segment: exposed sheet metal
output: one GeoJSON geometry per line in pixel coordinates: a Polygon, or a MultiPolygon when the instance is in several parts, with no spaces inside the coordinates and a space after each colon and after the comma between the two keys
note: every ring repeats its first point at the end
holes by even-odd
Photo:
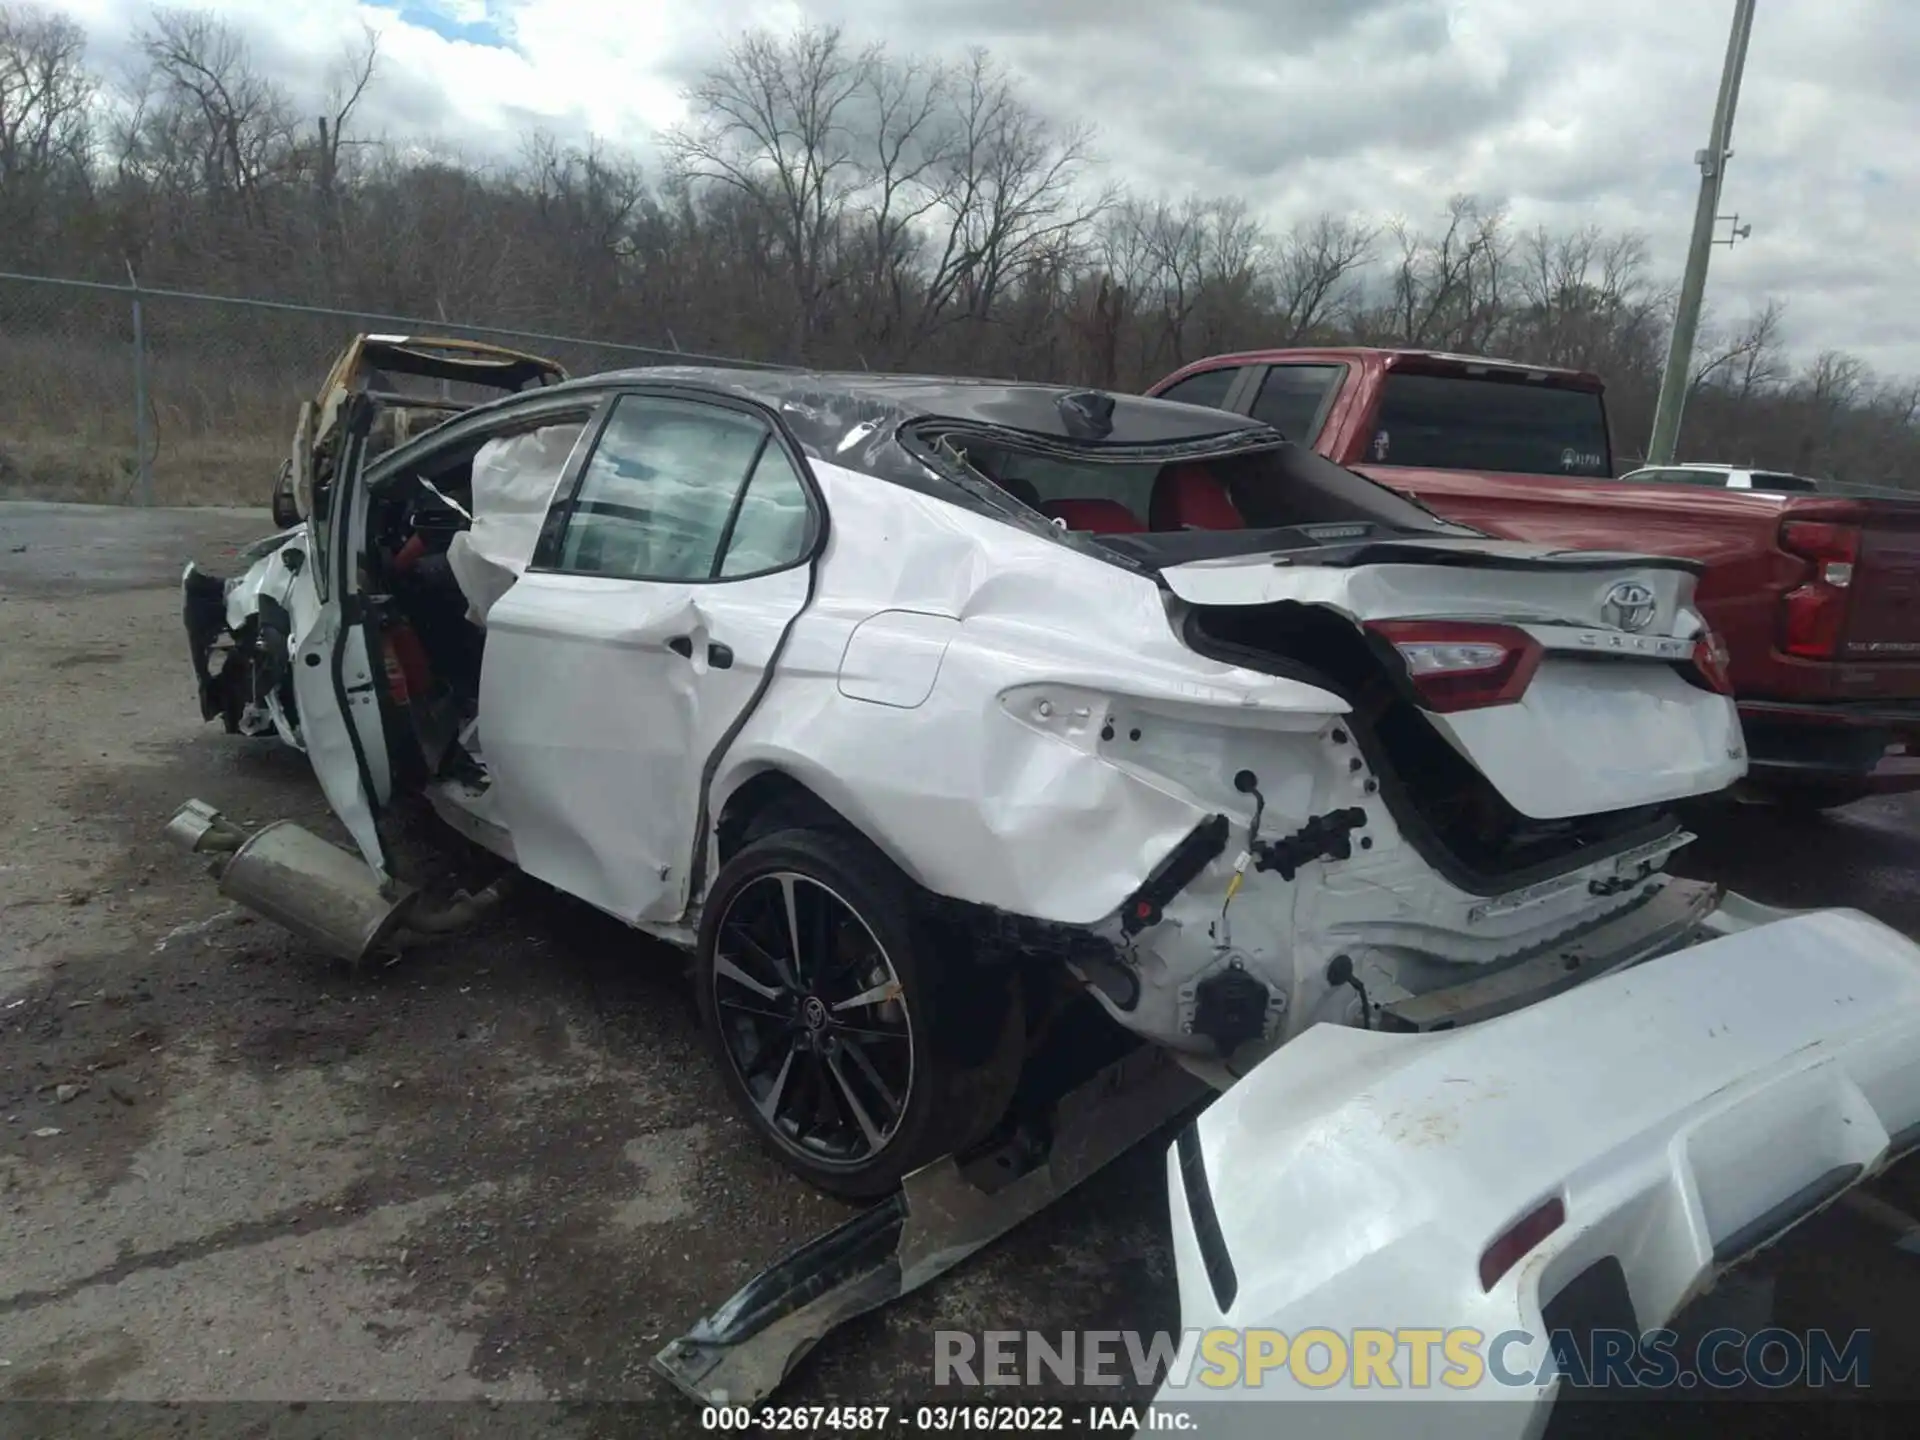
{"type": "Polygon", "coordinates": [[[653,1368],[694,1400],[713,1405],[749,1405],[770,1395],[823,1336],[836,1326],[922,1287],[1073,1188],[1205,1095],[1205,1087],[1159,1052],[1144,1048],[1123,1056],[1058,1101],[1042,1131],[1051,1137],[1042,1155],[1022,1150],[1024,1170],[999,1165],[991,1154],[964,1169],[950,1156],[908,1177],[901,1193],[781,1258],[653,1359],[653,1368]]]}

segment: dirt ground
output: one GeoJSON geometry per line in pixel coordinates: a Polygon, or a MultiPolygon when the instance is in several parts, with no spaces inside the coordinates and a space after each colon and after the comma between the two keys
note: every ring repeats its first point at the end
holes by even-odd
{"type": "MultiPolygon", "coordinates": [[[[532,893],[480,933],[354,975],[224,904],[196,861],[163,844],[159,831],[181,800],[198,795],[245,822],[284,817],[332,828],[302,756],[198,722],[175,581],[187,555],[218,571],[268,524],[262,512],[123,510],[0,504],[0,1278],[0,1399],[325,1401],[330,1399],[648,1401],[630,1434],[694,1434],[699,1415],[647,1371],[649,1356],[776,1255],[848,1213],[802,1186],[751,1145],[702,1049],[676,956],[554,896],[532,893]]],[[[1163,1145],[1153,1143],[930,1288],[829,1338],[796,1378],[788,1397],[807,1403],[908,1403],[931,1384],[934,1328],[1177,1328],[1179,1315],[1164,1225],[1163,1145]]],[[[1851,904],[1920,933],[1920,804],[1872,801],[1798,831],[1765,811],[1740,811],[1710,824],[1687,864],[1773,904],[1851,904]]],[[[1920,1373],[1914,1326],[1920,1264],[1881,1232],[1837,1216],[1755,1267],[1743,1293],[1765,1294],[1780,1324],[1876,1325],[1875,1364],[1920,1373]]],[[[1881,1193],[1920,1206],[1920,1183],[1897,1171],[1881,1193]]]]}

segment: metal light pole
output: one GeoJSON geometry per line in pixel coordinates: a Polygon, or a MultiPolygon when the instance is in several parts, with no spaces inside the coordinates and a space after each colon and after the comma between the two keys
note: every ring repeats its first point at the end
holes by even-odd
{"type": "Polygon", "coordinates": [[[1650,466],[1672,463],[1691,376],[1691,361],[1716,223],[1735,110],[1753,16],[1754,0],[1736,0],[1735,13],[1708,145],[1695,156],[1702,175],[1692,236],[1647,456],[1650,466]]]}
{"type": "Polygon", "coordinates": [[[141,294],[137,276],[129,259],[125,261],[128,276],[131,301],[135,418],[135,465],[137,504],[151,507],[154,503],[151,443],[151,422],[146,351],[141,294]]]}

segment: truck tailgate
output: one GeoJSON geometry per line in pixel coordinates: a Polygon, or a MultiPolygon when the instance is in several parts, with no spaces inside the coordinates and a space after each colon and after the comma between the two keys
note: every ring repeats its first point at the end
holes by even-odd
{"type": "Polygon", "coordinates": [[[1847,657],[1920,660],[1920,506],[1899,505],[1898,514],[1885,514],[1876,502],[1862,528],[1858,566],[1844,644],[1847,657]]]}

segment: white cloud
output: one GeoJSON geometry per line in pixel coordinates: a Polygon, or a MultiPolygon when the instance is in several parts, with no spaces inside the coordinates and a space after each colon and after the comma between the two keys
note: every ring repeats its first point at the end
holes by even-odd
{"type": "MultiPolygon", "coordinates": [[[[679,88],[745,26],[825,19],[899,48],[952,52],[979,43],[1028,78],[1040,103],[1097,125],[1106,166],[1119,178],[1169,193],[1194,188],[1244,196],[1278,225],[1327,209],[1432,218],[1455,191],[1508,201],[1518,222],[1645,230],[1662,269],[1679,271],[1698,182],[1691,156],[1705,139],[1733,4],[1689,0],[1205,0],[777,0],[391,0],[383,7],[342,0],[204,0],[246,31],[291,89],[317,94],[324,62],[367,21],[382,31],[384,69],[367,117],[398,135],[428,133],[466,153],[511,153],[529,126],[599,136],[649,154],[653,135],[680,116],[679,88]]],[[[1755,23],[1723,206],[1753,224],[1751,240],[1715,251],[1708,303],[1731,320],[1770,294],[1785,299],[1795,349],[1847,348],[1881,371],[1920,373],[1920,243],[1920,7],[1907,0],[1768,0],[1755,23]]],[[[134,0],[63,0],[108,54],[146,14],[134,0]]]]}

